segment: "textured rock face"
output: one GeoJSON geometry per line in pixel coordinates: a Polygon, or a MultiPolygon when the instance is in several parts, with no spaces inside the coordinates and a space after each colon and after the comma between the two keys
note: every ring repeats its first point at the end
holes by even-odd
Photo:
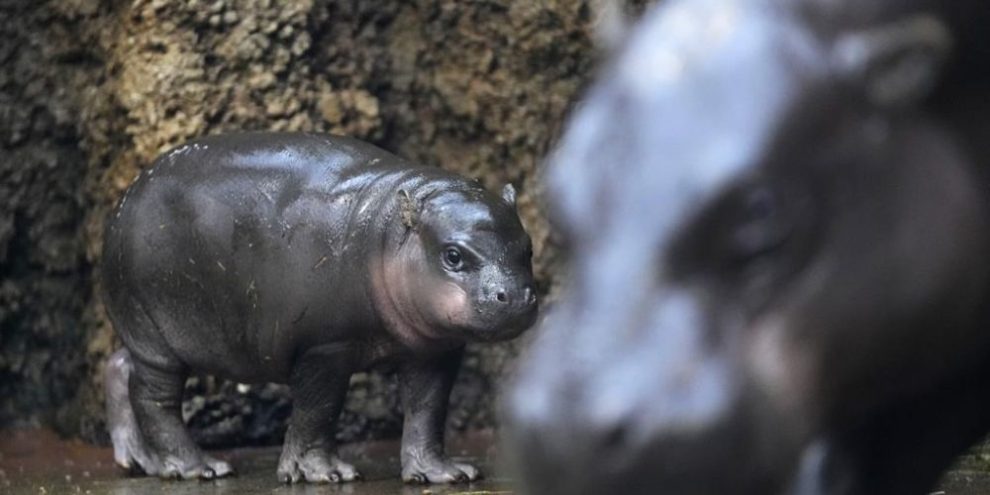
{"type": "Polygon", "coordinates": [[[82,318],[91,293],[91,267],[83,258],[85,239],[83,228],[85,206],[89,203],[84,190],[87,166],[76,128],[80,88],[92,83],[88,66],[99,63],[81,48],[75,34],[73,14],[26,2],[0,2],[0,190],[0,424],[51,419],[55,409],[73,398],[81,376],[86,372],[87,323],[82,318]]]}
{"type": "MultiPolygon", "coordinates": [[[[537,280],[544,292],[550,287],[553,255],[546,223],[539,206],[535,172],[592,65],[591,6],[582,0],[464,2],[429,0],[404,1],[148,0],[75,0],[40,2],[0,0],[0,219],[0,422],[54,420],[64,431],[99,440],[103,434],[100,380],[103,361],[114,347],[114,336],[96,296],[103,217],[135,176],[161,152],[192,137],[229,130],[311,130],[358,136],[419,162],[441,166],[480,179],[491,189],[511,181],[520,192],[520,210],[535,243],[537,280]]],[[[283,387],[236,385],[209,379],[191,380],[185,413],[196,434],[208,444],[268,443],[280,437],[290,405],[283,387]]],[[[452,400],[451,423],[460,428],[493,424],[493,389],[520,344],[471,348],[452,400]]],[[[340,434],[344,439],[395,434],[401,426],[392,379],[372,373],[355,376],[340,434]]]]}

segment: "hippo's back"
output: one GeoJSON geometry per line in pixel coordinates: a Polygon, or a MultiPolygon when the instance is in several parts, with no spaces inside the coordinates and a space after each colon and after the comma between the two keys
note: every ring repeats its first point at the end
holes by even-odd
{"type": "Polygon", "coordinates": [[[171,175],[188,181],[209,180],[226,170],[233,175],[255,172],[299,174],[333,182],[334,177],[369,165],[386,164],[397,165],[408,164],[400,158],[370,144],[348,137],[311,133],[265,133],[259,132],[208,136],[173,149],[158,158],[152,168],[154,174],[171,175]]]}

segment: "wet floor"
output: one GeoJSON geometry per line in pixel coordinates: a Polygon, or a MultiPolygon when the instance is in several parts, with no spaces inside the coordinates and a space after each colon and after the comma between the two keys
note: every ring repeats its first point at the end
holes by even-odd
{"type": "Polygon", "coordinates": [[[449,450],[457,460],[466,460],[480,467],[486,475],[485,479],[475,483],[459,485],[404,485],[399,478],[398,443],[393,441],[373,442],[345,445],[341,450],[341,456],[355,464],[365,478],[362,482],[337,485],[283,485],[276,480],[275,473],[279,452],[278,447],[238,449],[213,453],[233,464],[239,473],[234,477],[211,481],[162,481],[154,478],[126,476],[113,464],[111,449],[88,445],[78,441],[63,441],[47,430],[0,431],[0,495],[42,494],[137,495],[166,493],[183,495],[213,494],[248,495],[259,494],[304,495],[340,494],[355,495],[513,495],[511,481],[499,474],[498,463],[493,447],[493,435],[487,432],[452,438],[449,450]]]}
{"type": "MultiPolygon", "coordinates": [[[[213,453],[233,463],[238,472],[236,477],[206,482],[196,481],[161,481],[154,478],[125,476],[113,463],[111,449],[60,439],[48,430],[0,431],[0,494],[20,495],[57,494],[121,495],[170,494],[188,495],[211,494],[249,495],[258,494],[303,495],[341,494],[354,495],[515,495],[512,481],[501,473],[493,435],[488,431],[450,439],[450,450],[458,460],[467,460],[481,467],[488,476],[483,481],[465,485],[443,486],[439,485],[421,486],[403,485],[399,479],[398,443],[394,441],[372,442],[343,446],[341,453],[360,469],[367,481],[340,485],[282,485],[274,478],[279,448],[248,448],[213,453]]],[[[966,458],[957,469],[948,474],[935,495],[990,495],[990,455],[975,454],[966,458]]]]}

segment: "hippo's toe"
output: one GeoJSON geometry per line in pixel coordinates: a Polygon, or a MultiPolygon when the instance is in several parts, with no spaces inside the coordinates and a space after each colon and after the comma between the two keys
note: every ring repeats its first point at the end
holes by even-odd
{"type": "Polygon", "coordinates": [[[312,449],[303,454],[288,453],[284,452],[280,461],[277,473],[278,479],[284,483],[294,483],[305,481],[312,483],[337,483],[361,480],[361,476],[354,466],[341,460],[335,455],[330,454],[318,449],[312,449]]]}
{"type": "Polygon", "coordinates": [[[233,470],[228,463],[202,454],[198,458],[184,460],[170,455],[160,467],[154,467],[150,470],[146,469],[149,474],[155,474],[164,479],[177,479],[190,480],[195,479],[208,480],[225,477],[233,474],[233,470]]]}
{"type": "Polygon", "coordinates": [[[435,458],[427,459],[418,458],[408,460],[404,463],[402,471],[403,482],[420,484],[431,483],[463,483],[477,480],[482,476],[477,468],[469,464],[455,462],[446,458],[435,458]]]}

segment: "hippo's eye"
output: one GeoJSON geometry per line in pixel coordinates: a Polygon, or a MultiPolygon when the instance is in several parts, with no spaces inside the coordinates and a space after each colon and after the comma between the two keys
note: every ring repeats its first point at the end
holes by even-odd
{"type": "Polygon", "coordinates": [[[448,247],[444,249],[443,256],[443,263],[447,269],[455,271],[461,269],[463,266],[463,256],[459,249],[455,247],[448,247]]]}
{"type": "Polygon", "coordinates": [[[769,188],[760,188],[750,191],[744,196],[742,206],[738,211],[738,222],[732,239],[736,258],[741,261],[756,258],[773,250],[781,245],[787,238],[788,230],[787,225],[781,219],[779,199],[769,188]]]}

